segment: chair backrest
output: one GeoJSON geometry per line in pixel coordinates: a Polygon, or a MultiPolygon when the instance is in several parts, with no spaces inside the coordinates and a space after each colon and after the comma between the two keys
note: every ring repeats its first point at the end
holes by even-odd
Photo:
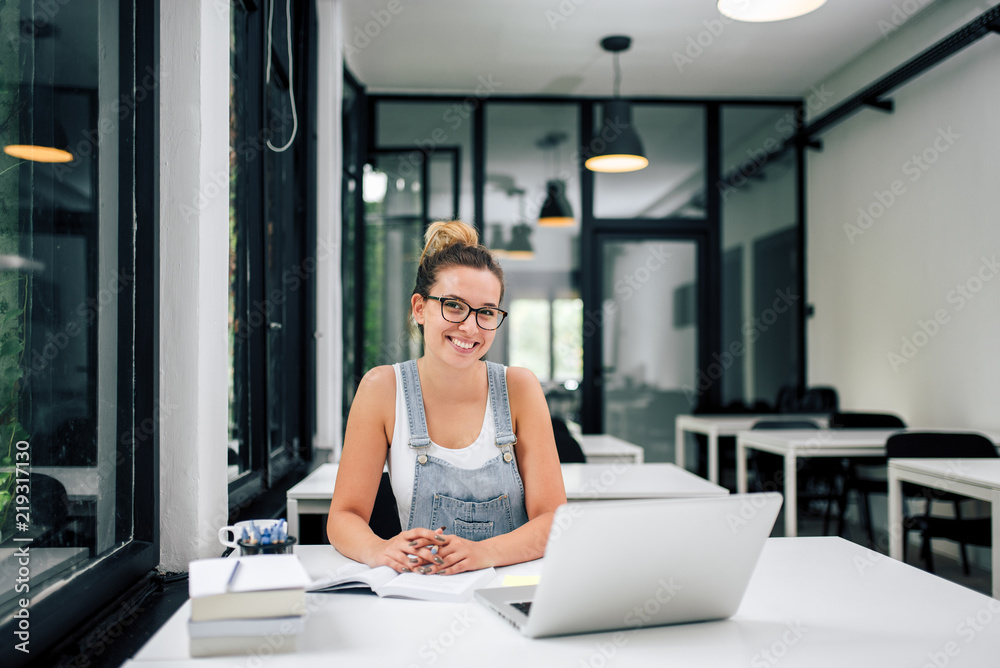
{"type": "Polygon", "coordinates": [[[751,429],[755,430],[762,429],[770,430],[777,429],[820,429],[819,424],[811,420],[804,419],[800,420],[762,420],[757,422],[752,425],[751,429]]]}
{"type": "Polygon", "coordinates": [[[830,417],[829,424],[830,428],[867,429],[894,428],[905,428],[906,426],[902,419],[895,415],[886,413],[848,412],[834,412],[830,417]]]}
{"type": "Polygon", "coordinates": [[[798,403],[798,411],[808,413],[831,413],[837,411],[839,407],[839,398],[835,389],[831,387],[826,387],[819,386],[808,388],[801,397],[798,403]]]}
{"type": "Polygon", "coordinates": [[[785,385],[780,387],[775,401],[775,411],[780,413],[793,412],[797,412],[802,392],[801,388],[793,385],[785,385]]]}
{"type": "Polygon", "coordinates": [[[389,539],[399,534],[402,530],[395,498],[392,490],[388,473],[383,471],[369,523],[370,527],[375,534],[384,539],[389,539]]]}
{"type": "Polygon", "coordinates": [[[889,458],[995,458],[1000,456],[994,443],[984,435],[970,432],[905,432],[891,435],[886,443],[886,453],[889,458]]]}
{"type": "Polygon", "coordinates": [[[552,425],[560,463],[584,463],[586,459],[581,447],[572,435],[565,421],[561,418],[552,416],[552,425]]]}

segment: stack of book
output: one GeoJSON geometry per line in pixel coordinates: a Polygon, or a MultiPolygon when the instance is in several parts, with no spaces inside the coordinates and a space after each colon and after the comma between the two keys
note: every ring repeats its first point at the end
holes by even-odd
{"type": "Polygon", "coordinates": [[[191,657],[243,654],[265,656],[276,653],[287,653],[295,650],[297,636],[304,629],[305,613],[305,592],[310,583],[310,578],[296,555],[258,555],[236,558],[203,559],[191,562],[189,570],[189,593],[191,600],[191,616],[188,624],[191,657]]]}

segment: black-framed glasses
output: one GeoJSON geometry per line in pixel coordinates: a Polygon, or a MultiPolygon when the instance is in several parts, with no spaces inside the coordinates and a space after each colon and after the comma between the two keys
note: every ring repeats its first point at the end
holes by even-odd
{"type": "Polygon", "coordinates": [[[446,320],[453,323],[460,323],[465,321],[471,313],[475,312],[477,325],[482,329],[490,331],[495,330],[501,325],[507,315],[507,311],[491,306],[486,306],[478,308],[474,308],[461,299],[453,297],[440,297],[427,295],[428,299],[436,300],[440,303],[442,316],[446,320]]]}

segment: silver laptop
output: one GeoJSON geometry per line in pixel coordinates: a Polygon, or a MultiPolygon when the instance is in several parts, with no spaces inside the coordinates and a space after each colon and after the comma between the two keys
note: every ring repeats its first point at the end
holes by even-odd
{"type": "Polygon", "coordinates": [[[557,509],[548,541],[539,585],[483,589],[476,591],[475,598],[498,613],[530,638],[723,619],[736,613],[764,543],[772,529],[783,499],[777,492],[709,498],[629,501],[606,501],[566,504],[557,509]]]}

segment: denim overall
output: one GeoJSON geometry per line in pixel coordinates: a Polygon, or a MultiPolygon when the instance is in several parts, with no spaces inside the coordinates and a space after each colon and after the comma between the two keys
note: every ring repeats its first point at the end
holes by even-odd
{"type": "Polygon", "coordinates": [[[447,533],[470,540],[479,541],[510,532],[528,521],[525,505],[523,486],[512,451],[516,438],[512,428],[504,366],[487,361],[489,393],[495,427],[497,455],[478,469],[462,469],[429,454],[430,445],[416,360],[399,364],[410,432],[409,447],[417,453],[410,513],[406,529],[420,527],[433,529],[444,526],[447,533]]]}

